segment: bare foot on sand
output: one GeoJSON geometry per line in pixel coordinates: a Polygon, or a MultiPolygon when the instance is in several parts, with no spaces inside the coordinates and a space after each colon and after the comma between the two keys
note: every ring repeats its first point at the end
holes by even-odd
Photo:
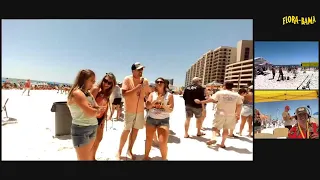
{"type": "Polygon", "coordinates": [[[143,160],[145,161],[149,161],[150,159],[150,157],[144,157],[143,160]]]}
{"type": "Polygon", "coordinates": [[[119,153],[117,153],[115,157],[115,160],[121,160],[121,154],[119,153]]]}
{"type": "Polygon", "coordinates": [[[136,158],[134,154],[132,152],[128,151],[127,153],[127,157],[132,160],[135,160],[136,158]]]}

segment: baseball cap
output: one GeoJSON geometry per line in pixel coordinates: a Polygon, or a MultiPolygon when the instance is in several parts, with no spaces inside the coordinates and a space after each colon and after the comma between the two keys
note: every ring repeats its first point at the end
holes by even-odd
{"type": "Polygon", "coordinates": [[[202,79],[198,77],[194,77],[192,80],[192,82],[195,82],[203,80],[202,79]]]}
{"type": "Polygon", "coordinates": [[[146,67],[144,66],[139,62],[134,63],[131,67],[131,70],[138,70],[146,67]]]}
{"type": "Polygon", "coordinates": [[[297,108],[295,113],[296,115],[305,113],[308,114],[308,110],[304,107],[301,107],[297,108]]]}

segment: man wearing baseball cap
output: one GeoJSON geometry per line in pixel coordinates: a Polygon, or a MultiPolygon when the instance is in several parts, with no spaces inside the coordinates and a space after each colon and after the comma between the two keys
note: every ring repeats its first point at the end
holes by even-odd
{"type": "Polygon", "coordinates": [[[138,62],[131,65],[132,75],[126,76],[123,81],[122,86],[122,96],[124,97],[125,111],[125,118],[124,116],[125,122],[124,129],[121,135],[119,147],[118,152],[116,155],[116,159],[120,160],[122,150],[128,138],[129,132],[130,134],[127,155],[130,159],[134,160],[135,158],[132,152],[132,149],[138,133],[138,130],[144,128],[144,98],[149,91],[149,84],[147,79],[142,77],[145,66],[138,62]]]}
{"type": "Polygon", "coordinates": [[[287,105],[286,104],[284,112],[282,114],[283,119],[285,127],[286,128],[290,129],[289,130],[293,127],[292,126],[294,123],[293,118],[294,120],[294,116],[290,116],[289,109],[290,111],[290,107],[287,105]]]}
{"type": "Polygon", "coordinates": [[[309,121],[310,117],[310,115],[308,109],[305,107],[298,107],[295,112],[296,116],[297,122],[290,130],[288,134],[288,139],[319,139],[319,129],[317,124],[309,121]]]}

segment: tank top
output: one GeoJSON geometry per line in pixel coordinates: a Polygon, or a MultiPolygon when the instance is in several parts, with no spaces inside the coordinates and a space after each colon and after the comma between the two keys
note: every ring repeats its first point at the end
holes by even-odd
{"type": "Polygon", "coordinates": [[[30,81],[26,81],[25,86],[25,88],[30,88],[31,82],[30,81]]]}
{"type": "MultiPolygon", "coordinates": [[[[72,124],[83,126],[88,126],[97,125],[98,123],[97,118],[95,117],[90,117],[86,116],[81,108],[76,104],[72,104],[70,105],[68,104],[72,118],[72,124]]],[[[86,97],[89,102],[92,106],[94,105],[94,101],[95,101],[93,97],[89,95],[86,97]]]]}
{"type": "MultiPolygon", "coordinates": [[[[170,113],[165,111],[162,107],[161,109],[155,108],[153,108],[148,111],[148,115],[152,118],[157,119],[165,119],[170,117],[170,113]]],[[[166,93],[164,96],[164,100],[163,104],[166,105],[168,104],[168,98],[170,94],[171,93],[167,92],[166,93]]],[[[158,96],[157,92],[152,92],[152,97],[153,97],[152,101],[156,100],[158,97],[158,96]]]]}
{"type": "MultiPolygon", "coordinates": [[[[99,106],[105,106],[109,103],[108,102],[104,96],[105,95],[99,92],[96,98],[96,101],[99,106]]],[[[105,111],[101,111],[96,117],[98,118],[102,118],[104,115],[106,111],[105,109],[105,111]]]]}

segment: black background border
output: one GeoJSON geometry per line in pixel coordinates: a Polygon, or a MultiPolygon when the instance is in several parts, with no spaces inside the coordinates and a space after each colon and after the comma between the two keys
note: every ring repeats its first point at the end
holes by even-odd
{"type": "MultiPolygon", "coordinates": [[[[47,4],[24,2],[13,2],[13,5],[8,2],[2,6],[1,13],[2,18],[33,19],[47,18],[50,19],[63,19],[68,18],[85,19],[89,18],[94,19],[100,18],[115,19],[180,19],[254,19],[254,40],[320,40],[320,33],[319,22],[312,26],[282,25],[282,16],[289,15],[309,16],[314,15],[319,19],[320,16],[310,9],[310,4],[305,4],[308,8],[306,13],[297,11],[293,13],[289,13],[278,5],[269,3],[272,5],[263,4],[256,6],[247,2],[234,2],[228,1],[203,3],[191,2],[178,2],[175,6],[173,2],[166,4],[161,4],[157,2],[139,4],[138,2],[109,2],[90,4],[88,0],[83,3],[76,3],[64,1],[62,4],[45,2],[47,4]]],[[[130,162],[119,162],[113,161],[103,162],[48,162],[44,161],[32,162],[1,162],[1,176],[21,176],[25,178],[29,176],[40,176],[46,178],[68,176],[83,176],[92,178],[96,176],[130,176],[133,178],[149,177],[154,178],[163,176],[169,178],[169,174],[175,175],[182,178],[194,174],[199,178],[206,176],[216,178],[223,175],[226,178],[247,178],[257,173],[259,178],[267,176],[268,172],[264,172],[265,168],[269,169],[274,166],[278,165],[282,172],[295,172],[290,163],[293,162],[298,165],[302,164],[307,168],[315,159],[319,159],[319,141],[302,140],[254,140],[254,162],[201,162],[197,161],[163,162],[144,162],[140,161],[130,162]]],[[[196,147],[193,153],[197,153],[196,147]]]]}

